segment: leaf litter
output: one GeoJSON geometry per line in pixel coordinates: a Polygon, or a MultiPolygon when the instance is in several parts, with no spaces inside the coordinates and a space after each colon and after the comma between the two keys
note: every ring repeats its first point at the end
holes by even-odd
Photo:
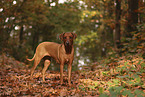
{"type": "Polygon", "coordinates": [[[64,84],[60,86],[60,76],[59,72],[55,71],[51,71],[47,70],[45,77],[46,81],[42,83],[42,79],[41,70],[39,69],[35,70],[35,72],[32,81],[30,78],[30,70],[29,66],[21,62],[17,61],[13,58],[5,56],[5,60],[4,61],[1,55],[0,58],[0,96],[4,97],[7,96],[26,96],[34,97],[32,96],[42,97],[40,96],[49,97],[99,97],[97,96],[103,97],[116,96],[114,97],[121,96],[136,96],[141,97],[145,96],[145,70],[144,72],[145,66],[145,60],[137,56],[119,57],[121,58],[114,59],[118,61],[112,62],[112,61],[105,63],[105,61],[103,60],[92,65],[84,66],[83,70],[77,71],[73,71],[72,74],[72,83],[71,87],[68,86],[67,79],[67,72],[64,72],[64,84]]]}

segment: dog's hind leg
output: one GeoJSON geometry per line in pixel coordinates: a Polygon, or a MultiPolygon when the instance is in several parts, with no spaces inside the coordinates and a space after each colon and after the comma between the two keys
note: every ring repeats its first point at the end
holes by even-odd
{"type": "Polygon", "coordinates": [[[50,64],[51,61],[50,60],[52,59],[48,58],[46,59],[44,59],[44,67],[42,71],[42,75],[43,83],[45,80],[45,73],[50,64]]]}
{"type": "Polygon", "coordinates": [[[31,77],[29,78],[33,79],[32,78],[34,71],[39,63],[40,63],[41,59],[41,57],[40,59],[37,55],[34,60],[34,64],[31,70],[31,77]]]}

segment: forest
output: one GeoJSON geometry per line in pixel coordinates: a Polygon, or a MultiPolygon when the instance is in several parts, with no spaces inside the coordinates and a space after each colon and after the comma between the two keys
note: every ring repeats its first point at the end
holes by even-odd
{"type": "Polygon", "coordinates": [[[16,97],[23,96],[29,97],[33,96],[44,97],[145,97],[145,0],[0,0],[0,96],[5,97],[12,96],[16,97]],[[67,65],[64,66],[64,85],[60,85],[60,65],[53,60],[45,75],[46,82],[42,82],[42,77],[41,72],[44,65],[42,60],[34,72],[33,80],[30,79],[30,71],[34,63],[26,60],[26,58],[32,58],[38,45],[43,42],[47,41],[51,42],[62,43],[59,35],[65,32],[72,32],[78,35],[74,42],[74,46],[75,52],[72,66],[71,83],[71,88],[67,83],[67,65]]]}

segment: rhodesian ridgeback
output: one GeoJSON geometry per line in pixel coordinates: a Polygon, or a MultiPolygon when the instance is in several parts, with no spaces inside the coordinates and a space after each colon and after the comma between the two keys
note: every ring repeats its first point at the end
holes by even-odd
{"type": "Polygon", "coordinates": [[[28,59],[26,60],[30,61],[34,60],[34,64],[31,70],[31,78],[32,78],[34,71],[41,60],[43,57],[44,61],[44,67],[42,71],[42,78],[44,82],[45,80],[45,73],[49,65],[50,65],[51,59],[52,57],[55,61],[56,59],[56,62],[60,64],[60,84],[63,84],[63,72],[64,64],[67,63],[68,65],[68,84],[70,87],[71,83],[71,75],[72,63],[74,58],[74,54],[73,41],[77,36],[75,33],[71,32],[69,34],[69,32],[67,33],[63,33],[59,35],[59,37],[63,43],[61,44],[56,43],[52,42],[43,42],[38,45],[36,49],[36,51],[32,59],[28,59]]]}

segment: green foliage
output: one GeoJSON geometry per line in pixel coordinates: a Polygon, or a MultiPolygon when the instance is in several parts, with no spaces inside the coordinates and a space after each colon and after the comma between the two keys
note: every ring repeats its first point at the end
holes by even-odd
{"type": "Polygon", "coordinates": [[[85,35],[79,37],[79,39],[78,37],[76,41],[78,41],[78,45],[84,45],[84,43],[89,43],[90,45],[88,46],[93,47],[95,47],[95,44],[93,43],[97,43],[98,39],[98,37],[97,33],[93,32],[91,32],[85,35]]]}
{"type": "Polygon", "coordinates": [[[0,21],[0,32],[2,36],[0,36],[0,42],[2,45],[2,47],[0,47],[0,50],[7,48],[8,50],[6,52],[12,55],[17,59],[25,62],[25,58],[28,54],[32,56],[32,51],[33,53],[35,49],[38,44],[43,41],[49,41],[60,42],[58,39],[58,34],[63,33],[61,32],[76,31],[79,29],[79,22],[81,18],[80,13],[81,15],[81,12],[79,8],[79,3],[77,2],[72,2],[58,3],[58,5],[52,6],[50,5],[53,3],[57,4],[57,1],[47,1],[47,2],[40,0],[24,0],[18,1],[20,0],[14,1],[15,0],[8,1],[2,0],[0,3],[1,7],[0,8],[1,9],[0,16],[1,14],[0,21]],[[20,54],[15,55],[15,54],[18,50],[20,54]],[[9,45],[12,48],[9,48],[8,49],[9,45]],[[26,52],[26,51],[28,51],[30,52],[26,52]]]}
{"type": "MultiPolygon", "coordinates": [[[[85,77],[87,77],[89,81],[87,81],[88,83],[83,85],[84,89],[86,89],[87,85],[93,82],[97,82],[99,84],[91,91],[96,91],[97,88],[98,92],[96,93],[101,94],[98,96],[102,97],[106,96],[113,97],[123,96],[134,97],[141,97],[145,96],[144,89],[145,88],[144,85],[145,81],[144,76],[144,72],[141,71],[144,70],[144,66],[145,60],[139,55],[141,54],[137,55],[128,54],[128,56],[124,56],[116,58],[114,56],[114,60],[118,60],[116,61],[111,61],[111,59],[109,58],[104,60],[100,60],[100,62],[99,62],[95,65],[93,65],[93,68],[95,67],[97,69],[93,69],[93,71],[87,71],[87,73],[85,73],[85,77]],[[97,64],[101,64],[104,63],[106,64],[100,65],[97,64]],[[104,61],[107,60],[109,61],[104,61]]],[[[80,84],[81,82],[81,84],[85,82],[85,79],[81,79],[80,84]]]]}
{"type": "Polygon", "coordinates": [[[99,92],[101,95],[104,91],[104,88],[103,87],[99,87],[99,92]]]}
{"type": "MultiPolygon", "coordinates": [[[[24,52],[21,52],[24,54],[18,54],[16,58],[24,61],[22,57],[32,53],[35,49],[38,44],[43,41],[47,41],[60,42],[58,39],[58,35],[63,32],[76,32],[78,36],[77,41],[74,43],[78,51],[79,56],[76,56],[78,60],[82,59],[87,64],[86,58],[91,62],[95,62],[99,60],[103,57],[117,57],[120,55],[128,53],[137,53],[137,50],[143,50],[145,45],[143,41],[144,41],[144,2],[141,1],[138,9],[139,15],[140,23],[136,25],[138,31],[130,32],[133,37],[129,38],[124,37],[126,33],[122,33],[121,40],[121,47],[118,52],[114,48],[114,42],[113,38],[114,36],[113,32],[116,24],[115,21],[115,8],[114,1],[110,0],[73,0],[68,0],[63,3],[58,3],[58,0],[5,0],[1,0],[0,5],[1,5],[0,10],[0,35],[1,33],[0,39],[0,43],[3,45],[0,48],[1,51],[6,48],[13,47],[11,41],[15,42],[15,48],[6,51],[9,53],[14,52],[19,49],[19,51],[23,50],[19,47],[22,47],[24,52]],[[26,46],[30,47],[29,52],[26,54],[25,52],[27,48],[26,46]],[[12,3],[16,1],[16,4],[12,3]],[[118,55],[115,53],[120,53],[118,55]],[[20,29],[23,27],[23,30],[20,29]],[[12,50],[17,49],[14,51],[12,50]]],[[[126,32],[126,20],[127,16],[128,4],[127,0],[121,2],[122,13],[121,18],[121,32],[126,32]]],[[[144,53],[141,55],[144,56],[144,53]]]]}
{"type": "Polygon", "coordinates": [[[139,90],[135,90],[133,93],[129,90],[126,89],[122,87],[114,87],[114,89],[110,89],[111,96],[115,96],[114,97],[121,95],[131,97],[133,97],[138,96],[136,97],[140,96],[138,97],[143,97],[144,92],[143,94],[143,92],[139,90]],[[115,93],[114,94],[114,92],[115,92],[115,93]]]}
{"type": "MultiPolygon", "coordinates": [[[[114,46],[114,32],[116,24],[117,24],[115,16],[116,16],[115,11],[116,6],[113,0],[68,0],[63,3],[58,3],[58,0],[1,0],[0,3],[0,50],[2,54],[11,55],[15,57],[15,59],[25,62],[27,56],[31,57],[34,53],[35,48],[39,43],[43,41],[47,41],[60,42],[58,39],[58,35],[63,32],[73,32],[77,33],[77,38],[75,42],[75,48],[76,53],[74,62],[76,66],[81,65],[87,64],[88,66],[80,72],[79,76],[78,81],[73,81],[78,84],[74,86],[77,89],[72,92],[72,94],[77,94],[79,90],[80,95],[87,95],[103,97],[119,97],[123,96],[132,97],[144,97],[145,81],[144,77],[145,73],[145,39],[145,35],[144,31],[145,27],[145,13],[144,15],[145,4],[143,0],[140,0],[138,8],[139,9],[134,12],[138,12],[138,24],[129,26],[138,28],[134,31],[128,31],[127,24],[130,23],[128,19],[128,15],[130,8],[128,4],[128,0],[118,0],[121,4],[121,18],[120,22],[121,28],[121,33],[120,37],[121,39],[120,48],[116,49],[114,46]],[[130,36],[124,37],[129,33],[130,36]],[[84,62],[79,63],[80,60],[84,62]],[[54,6],[51,4],[55,4],[54,6]]],[[[24,73],[24,67],[22,68],[22,72],[18,72],[19,68],[11,67],[17,65],[11,62],[12,66],[1,66],[6,70],[1,70],[3,75],[4,75],[10,72],[24,75],[26,71],[24,73]]],[[[10,87],[15,86],[14,84],[10,85],[10,82],[19,82],[19,78],[26,79],[22,76],[14,76],[13,78],[5,76],[8,82],[7,83],[10,87]],[[12,81],[12,79],[16,81],[12,81]]],[[[43,85],[39,88],[42,93],[41,97],[45,90],[52,94],[48,96],[52,96],[53,93],[59,95],[55,92],[59,91],[60,94],[60,85],[57,91],[54,91],[54,87],[48,90],[48,82],[43,91],[42,90],[43,85]]],[[[38,89],[34,86],[40,85],[40,83],[32,86],[32,82],[30,85],[23,85],[30,89],[31,88],[38,89]]],[[[3,62],[4,58],[0,58],[1,62],[0,63],[5,64],[10,61],[3,62]]],[[[20,88],[22,88],[17,90],[23,90],[22,84],[25,84],[22,82],[20,82],[20,88]]],[[[1,87],[8,90],[4,92],[10,91],[5,85],[1,87]]],[[[24,91],[30,95],[33,94],[29,91],[24,91]]],[[[5,84],[5,80],[1,80],[3,85],[5,84]]],[[[20,68],[24,65],[20,63],[20,68]]],[[[73,79],[76,79],[77,74],[73,79]]],[[[51,84],[55,84],[52,81],[51,84]]],[[[22,95],[20,91],[19,95],[22,95]]],[[[14,83],[17,85],[19,83],[14,83]]]]}

